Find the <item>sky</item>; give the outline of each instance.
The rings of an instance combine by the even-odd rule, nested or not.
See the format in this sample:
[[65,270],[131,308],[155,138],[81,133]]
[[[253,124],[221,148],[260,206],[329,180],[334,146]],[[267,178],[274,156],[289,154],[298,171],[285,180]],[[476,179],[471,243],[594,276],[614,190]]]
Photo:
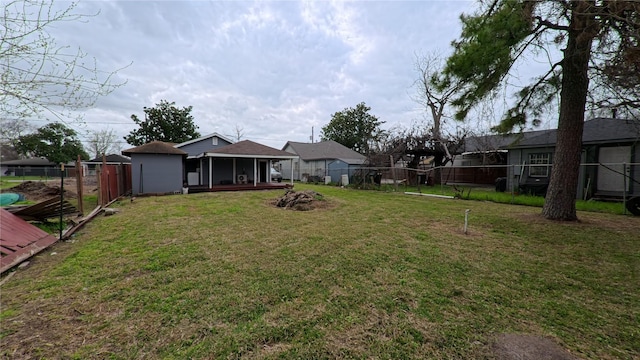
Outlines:
[[[424,120],[425,110],[411,98],[416,94],[414,83],[418,76],[415,68],[416,56],[436,52],[447,55],[450,51],[450,43],[460,35],[460,13],[472,13],[477,5],[471,1],[423,1],[80,1],[74,13],[95,14],[82,20],[60,23],[50,30],[57,44],[80,48],[96,60],[99,69],[105,71],[119,70],[113,80],[127,83],[102,99],[84,113],[85,123],[73,125],[85,141],[89,130],[113,129],[125,149],[131,147],[121,138],[137,127],[130,118],[132,114],[144,119],[143,107],[153,107],[162,100],[173,102],[179,107],[193,106],[192,115],[201,135],[217,133],[235,140],[239,129],[243,138],[280,149],[287,141],[306,142],[319,141],[321,128],[329,123],[334,113],[363,102],[371,108],[370,112],[384,122],[383,128],[406,127]],[[59,2],[57,6],[67,6],[69,2]]]

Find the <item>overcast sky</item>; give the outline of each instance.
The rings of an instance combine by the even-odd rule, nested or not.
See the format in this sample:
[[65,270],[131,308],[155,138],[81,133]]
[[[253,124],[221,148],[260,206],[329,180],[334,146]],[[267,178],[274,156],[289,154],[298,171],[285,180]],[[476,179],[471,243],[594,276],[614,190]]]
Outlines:
[[118,72],[115,82],[127,80],[127,84],[103,99],[85,114],[86,126],[76,127],[84,137],[87,129],[112,128],[121,138],[136,127],[129,116],[144,117],[143,107],[152,107],[161,100],[174,101],[178,107],[193,106],[192,114],[201,134],[219,133],[235,140],[236,128],[242,129],[243,138],[281,149],[287,141],[308,142],[314,130],[314,140],[319,141],[321,128],[329,122],[333,113],[362,102],[371,107],[370,113],[385,121],[385,128],[401,125],[407,127],[423,118],[424,110],[410,98],[415,92],[413,84],[417,76],[414,66],[416,55],[437,51],[448,54],[450,43],[460,35],[459,14],[472,12],[476,5],[471,1],[426,1],[272,1],[81,1],[75,12],[89,14],[99,12],[97,16],[80,21],[57,24],[52,32],[58,44],[79,47],[96,59],[101,70],[113,70],[130,65]]

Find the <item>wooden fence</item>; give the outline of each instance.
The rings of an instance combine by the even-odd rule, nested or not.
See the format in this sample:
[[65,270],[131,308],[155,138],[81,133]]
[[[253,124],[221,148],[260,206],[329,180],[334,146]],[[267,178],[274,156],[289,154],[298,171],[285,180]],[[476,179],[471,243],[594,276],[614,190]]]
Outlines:
[[117,197],[131,193],[132,188],[131,165],[129,164],[122,164],[118,165],[101,165],[96,173],[98,180],[99,198],[98,200],[100,205],[104,205],[117,198]]

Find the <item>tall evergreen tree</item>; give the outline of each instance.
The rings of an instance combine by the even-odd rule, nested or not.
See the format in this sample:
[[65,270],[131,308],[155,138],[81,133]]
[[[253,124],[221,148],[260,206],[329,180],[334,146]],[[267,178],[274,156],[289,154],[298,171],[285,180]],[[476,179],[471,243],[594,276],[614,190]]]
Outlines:
[[555,62],[551,61],[548,71],[534,79],[531,85],[522,88],[517,94],[517,101],[507,112],[497,130],[506,132],[529,123],[537,124],[545,108],[559,93],[560,97],[557,139],[550,181],[542,213],[548,219],[577,220],[575,201],[577,191],[583,127],[587,105],[596,109],[606,107],[618,109],[621,114],[630,114],[640,107],[640,6],[639,1],[552,0],[542,1],[492,0],[482,2],[482,8],[474,15],[461,17],[463,28],[460,39],[453,43],[454,52],[446,62],[444,86],[453,78],[466,84],[452,104],[458,107],[457,119],[465,118],[472,107],[505,83],[515,64],[531,51],[554,53],[553,47],[559,48],[560,58]]

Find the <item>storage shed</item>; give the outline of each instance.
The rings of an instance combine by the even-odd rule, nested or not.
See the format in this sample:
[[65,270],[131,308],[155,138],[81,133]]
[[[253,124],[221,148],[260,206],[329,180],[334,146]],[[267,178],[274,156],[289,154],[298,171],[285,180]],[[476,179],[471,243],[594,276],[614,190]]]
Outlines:
[[187,156],[186,152],[174,147],[173,144],[157,141],[153,141],[146,144],[130,149],[124,150],[122,154],[131,158],[132,170],[132,195],[147,194],[162,194],[180,192],[183,186],[183,170],[184,162]]

